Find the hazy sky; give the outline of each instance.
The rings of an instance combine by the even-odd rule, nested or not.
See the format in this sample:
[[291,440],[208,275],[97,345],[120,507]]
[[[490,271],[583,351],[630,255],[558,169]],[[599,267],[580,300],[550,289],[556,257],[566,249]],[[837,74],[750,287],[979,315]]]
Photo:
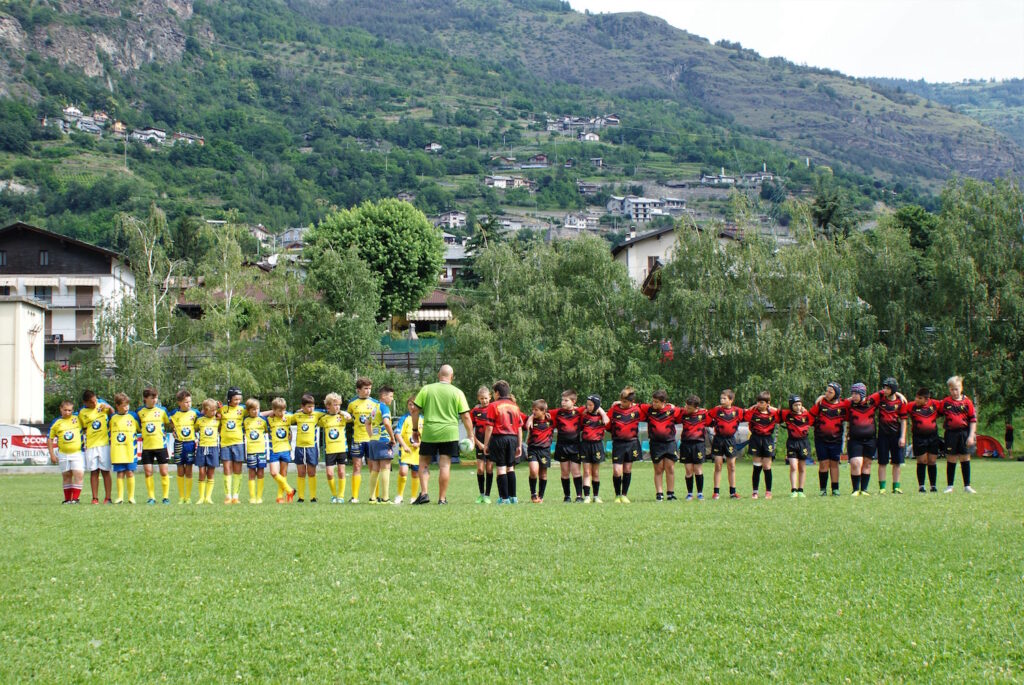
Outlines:
[[1024,0],[569,0],[575,10],[597,12],[640,11],[662,17],[672,25],[715,42],[721,39],[739,42],[766,57],[781,56],[799,64],[830,68],[854,76],[887,76],[940,82],[957,81],[967,78],[1024,78]]

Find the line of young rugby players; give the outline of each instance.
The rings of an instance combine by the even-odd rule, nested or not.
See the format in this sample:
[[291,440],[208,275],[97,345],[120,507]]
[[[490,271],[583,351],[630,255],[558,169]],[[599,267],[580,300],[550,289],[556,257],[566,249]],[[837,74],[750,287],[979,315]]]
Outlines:
[[[971,493],[969,448],[975,444],[976,418],[973,402],[963,394],[963,379],[955,375],[946,382],[950,393],[942,400],[933,400],[925,387],[910,402],[899,391],[896,379],[887,379],[879,392],[869,393],[863,383],[853,384],[850,398],[842,398],[840,384],[831,382],[814,404],[806,409],[799,396],[790,396],[787,409],[774,408],[768,391],[759,394],[754,407],[736,407],[732,389],[721,392],[719,405],[706,410],[692,394],[680,408],[670,404],[665,390],[654,391],[650,403],[638,403],[633,388],[626,388],[606,412],[596,394],[579,407],[575,391],[563,391],[559,407],[549,409],[545,400],[534,400],[530,416],[521,412],[506,381],[498,381],[491,390],[481,387],[471,412],[477,458],[478,503],[491,503],[492,485],[496,475],[499,505],[517,503],[515,465],[527,459],[532,502],[543,502],[552,458],[559,463],[563,502],[600,503],[600,465],[605,459],[605,432],[611,433],[614,501],[628,504],[633,463],[642,458],[638,424],[647,422],[657,501],[675,500],[675,462],[683,461],[688,500],[704,498],[703,462],[709,455],[714,462],[712,499],[719,499],[722,470],[726,470],[730,498],[739,499],[735,478],[736,434],[741,422],[748,422],[750,438],[746,448],[753,460],[752,497],[759,498],[761,476],[765,481],[765,498],[772,498],[772,465],[776,452],[774,433],[779,424],[787,430],[786,458],[789,462],[791,497],[804,497],[805,463],[811,453],[809,435],[813,427],[819,470],[820,495],[839,495],[838,470],[845,428],[853,496],[867,496],[873,458],[879,457],[879,494],[887,492],[886,467],[893,465],[892,493],[902,494],[900,479],[909,420],[920,492],[937,491],[937,457],[944,452],[947,460],[947,493],[952,492],[956,466],[959,462],[965,492]],[[358,379],[356,396],[341,410],[341,396],[331,392],[318,410],[312,395],[303,395],[299,411],[288,413],[284,399],[275,398],[266,412],[255,398],[241,404],[242,394],[236,387],[228,391],[225,405],[206,398],[197,412],[188,391],[177,393],[177,408],[169,412],[161,405],[155,388],[143,391],[143,406],[132,412],[128,396],[118,392],[110,405],[86,390],[78,413],[69,399],[60,404],[61,415],[51,426],[48,443],[52,462],[61,466],[65,503],[78,503],[86,470],[91,473],[92,503],[99,503],[99,478],[103,477],[106,503],[111,502],[110,471],[117,477],[117,502],[135,502],[134,472],[142,461],[149,503],[157,503],[153,466],[159,470],[162,503],[170,503],[169,463],[176,463],[179,503],[191,503],[193,468],[198,468],[198,503],[211,503],[217,466],[223,468],[225,504],[238,504],[243,462],[248,466],[249,502],[262,503],[265,468],[278,485],[277,502],[317,501],[317,471],[322,446],[332,504],[345,502],[346,465],[352,466],[350,503],[358,503],[364,459],[371,469],[370,503],[390,503],[390,476],[395,444],[401,451],[396,504],[402,503],[406,481],[412,481],[411,501],[416,499],[419,480],[408,475],[419,470],[419,446],[407,412],[393,428],[389,412],[394,390],[383,387],[378,399],[371,398],[371,380]],[[287,472],[290,463],[296,464],[297,488],[288,485]],[[938,418],[944,420],[944,441],[938,435]],[[174,438],[173,454],[168,448],[168,435]],[[707,451],[708,430],[714,434]],[[135,446],[141,434],[141,453]]]

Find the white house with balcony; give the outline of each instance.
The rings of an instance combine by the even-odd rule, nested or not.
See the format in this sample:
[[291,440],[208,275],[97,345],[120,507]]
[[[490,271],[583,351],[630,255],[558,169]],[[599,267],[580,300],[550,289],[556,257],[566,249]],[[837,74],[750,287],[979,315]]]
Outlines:
[[0,296],[27,297],[46,306],[44,331],[45,361],[66,361],[74,349],[99,346],[102,342],[96,335],[97,318],[103,308],[116,305],[125,297],[133,297],[135,290],[134,277],[126,261],[118,253],[21,222],[16,222],[0,229]]

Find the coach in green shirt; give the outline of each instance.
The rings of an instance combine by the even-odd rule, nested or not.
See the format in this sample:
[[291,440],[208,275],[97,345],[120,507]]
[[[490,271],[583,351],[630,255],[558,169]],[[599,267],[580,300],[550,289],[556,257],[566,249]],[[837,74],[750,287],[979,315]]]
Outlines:
[[[447,504],[446,495],[450,479],[451,458],[459,456],[459,429],[458,425],[460,418],[469,436],[474,434],[469,412],[470,408],[463,392],[452,385],[453,370],[450,365],[443,365],[438,372],[438,382],[424,386],[416,396],[410,418],[413,428],[412,441],[420,443],[420,466],[418,474],[422,493],[411,504],[427,504],[430,500],[428,492],[429,465],[436,455],[439,465],[439,504]],[[423,418],[423,432],[421,437],[417,428],[421,413]]]

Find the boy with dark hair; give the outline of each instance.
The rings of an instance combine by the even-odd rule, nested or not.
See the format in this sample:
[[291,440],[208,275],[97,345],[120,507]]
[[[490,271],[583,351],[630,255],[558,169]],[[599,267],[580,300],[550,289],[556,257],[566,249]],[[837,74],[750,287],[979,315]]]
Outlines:
[[704,501],[703,490],[704,484],[703,465],[705,458],[705,433],[710,424],[708,411],[700,406],[701,402],[699,397],[691,394],[686,400],[680,414],[681,431],[680,454],[685,470],[685,479],[687,490],[686,501],[693,501],[694,480],[696,481],[698,501]]
[[474,429],[473,442],[476,455],[476,471],[479,493],[476,500],[476,504],[491,504],[490,495],[494,477],[494,464],[484,452],[484,439],[489,420],[487,416],[487,407],[491,400],[490,389],[482,385],[478,390],[477,395],[478,404],[470,409],[470,416]]
[[105,493],[104,504],[111,504],[111,470],[109,426],[108,421],[113,408],[103,400],[99,399],[94,391],[86,389],[82,395],[82,404],[77,415],[84,434],[84,470],[89,472],[93,504],[99,504],[98,494],[100,475],[102,474]]
[[220,425],[220,457],[225,477],[225,504],[239,504],[239,495],[242,477],[242,467],[246,460],[242,422],[245,416],[245,408],[241,405],[242,393],[238,387],[232,387],[227,391],[226,398],[227,404],[220,407],[219,411]]
[[751,432],[748,450],[752,457],[753,464],[752,485],[752,499],[757,499],[759,495],[760,478],[763,470],[765,483],[765,499],[772,499],[772,462],[775,452],[774,430],[778,422],[778,410],[770,405],[771,397],[769,391],[765,390],[758,394],[756,405],[746,410],[744,417],[748,424]]
[[143,392],[144,405],[137,410],[136,414],[140,423],[142,434],[141,462],[143,466],[148,497],[147,504],[155,504],[155,487],[153,477],[153,463],[158,465],[161,480],[162,504],[170,504],[169,495],[170,480],[168,471],[169,453],[166,438],[166,429],[172,425],[164,407],[159,404],[158,391],[152,387],[146,387]]
[[824,393],[808,410],[814,423],[814,447],[819,466],[819,480],[820,496],[826,496],[830,475],[831,477],[831,496],[839,496],[839,467],[842,451],[844,423],[847,419],[847,412],[841,394],[841,385],[836,382],[829,382]]
[[[640,422],[646,419],[641,406],[637,404],[635,390],[631,387],[626,387],[621,391],[619,400],[612,404],[608,413],[608,430],[612,437],[613,486],[615,493],[615,503],[622,503],[624,497],[628,503],[628,492],[631,481],[631,474],[633,463],[641,458],[642,451],[638,435]],[[595,490],[595,501],[598,496]]]
[[940,439],[937,430],[938,419],[941,415],[942,403],[931,398],[931,391],[926,387],[920,387],[916,393],[914,402],[904,404],[901,410],[901,416],[910,420],[912,431],[912,450],[916,463],[917,479],[919,486],[918,493],[926,493],[926,475],[929,482],[931,492],[937,492],[937,456],[941,448]]
[[[583,504],[603,503],[599,496],[600,481],[599,474],[600,465],[605,458],[604,449],[604,435],[609,422],[608,415],[601,406],[601,397],[594,394],[587,397],[581,420],[581,436],[580,451],[583,463]],[[593,497],[590,496],[593,488]]]
[[516,494],[516,480],[514,470],[516,459],[522,448],[522,430],[523,424],[522,413],[511,398],[511,390],[507,381],[499,380],[494,384],[493,389],[496,399],[487,405],[487,414],[488,424],[485,429],[484,452],[495,464],[499,497],[498,504],[514,504],[518,502]]
[[[78,504],[83,483],[84,473],[84,460],[82,452],[82,428],[78,417],[74,412],[74,406],[70,399],[60,403],[60,416],[52,422],[48,435],[47,446],[52,464],[59,465],[62,476],[64,500],[62,504]],[[57,451],[53,451],[56,445]]]
[[369,453],[371,476],[371,493],[370,504],[379,503],[390,504],[390,478],[394,453],[394,447],[397,443],[391,417],[391,405],[394,400],[394,389],[389,386],[381,386],[377,400],[379,410],[371,427]]
[[907,399],[899,393],[898,383],[894,377],[884,380],[882,391],[879,395],[878,415],[879,421],[877,443],[879,495],[886,493],[886,468],[892,462],[893,494],[903,494],[900,481],[902,465],[905,457],[907,419],[901,414]]
[[[372,390],[372,380],[365,377],[359,377],[356,382],[357,396],[351,400],[347,406],[347,413],[352,416],[353,426],[352,443],[349,447],[349,457],[352,465],[351,492],[350,504],[359,504],[359,492],[361,488],[361,471],[363,462],[370,459],[371,442],[375,439],[371,435],[374,423],[379,420],[380,404],[371,396]],[[344,500],[344,491],[337,494]],[[371,500],[374,495],[371,489]]]
[[297,479],[298,502],[303,503],[308,495],[310,503],[316,503],[317,497],[316,469],[319,463],[317,428],[324,412],[316,409],[314,396],[308,392],[301,396],[300,410],[292,414],[289,418],[290,424],[296,427],[296,438],[293,459],[296,465]]
[[570,494],[570,473],[576,496],[576,502],[583,502],[582,493],[583,480],[581,472],[580,434],[583,409],[576,406],[577,396],[575,390],[566,390],[561,393],[560,406],[549,411],[557,436],[554,457],[560,464],[560,472],[564,503],[572,502]]
[[804,497],[805,471],[806,460],[810,453],[810,448],[808,436],[810,428],[814,425],[814,418],[804,407],[801,399],[797,394],[789,397],[789,409],[782,409],[779,413],[779,419],[788,431],[786,456],[790,466],[791,498],[797,498]]
[[554,427],[550,416],[547,411],[547,402],[541,398],[532,402],[532,412],[525,426],[528,435],[527,444],[527,456],[529,464],[529,480],[531,492],[531,502],[542,504],[547,484],[547,476],[551,463],[551,446]]
[[[676,424],[681,422],[681,410],[668,403],[668,393],[663,388],[653,392],[651,403],[641,405],[648,427],[649,447],[651,459],[654,466],[654,479],[656,494],[656,501],[673,500],[677,499],[674,493],[675,477],[674,469],[677,459]],[[628,498],[622,497],[622,503],[629,503]],[[666,492],[662,487],[664,481]]]
[[174,440],[174,454],[173,458],[177,469],[177,481],[179,496],[179,504],[191,503],[191,496],[193,472],[196,450],[196,441],[195,422],[200,415],[198,411],[192,407],[192,396],[188,390],[182,389],[176,395],[177,407],[171,411],[168,415]]
[[267,422],[270,441],[270,455],[268,464],[271,476],[275,481],[278,487],[276,502],[280,504],[293,502],[296,491],[287,483],[287,473],[288,465],[291,461],[291,415],[286,412],[287,406],[284,398],[279,397],[272,399],[270,412],[261,412]]
[[[403,501],[405,486],[411,469],[413,475],[411,482],[410,501],[415,501],[419,494],[419,480],[417,476],[419,468],[419,442],[412,438],[413,428],[411,413],[415,403],[415,393],[408,397],[406,403],[407,413],[400,418],[396,427],[396,434],[401,450],[401,455],[396,497],[393,502],[399,506]],[[422,417],[418,417],[417,433],[422,430]]]
[[718,500],[720,495],[720,482],[723,463],[726,464],[730,499],[741,499],[736,488],[735,465],[736,456],[735,449],[735,437],[739,424],[744,418],[744,409],[732,406],[736,395],[732,389],[724,389],[720,395],[720,405],[709,410],[710,425],[714,432],[711,451],[715,466],[713,480],[714,490],[712,500]]

